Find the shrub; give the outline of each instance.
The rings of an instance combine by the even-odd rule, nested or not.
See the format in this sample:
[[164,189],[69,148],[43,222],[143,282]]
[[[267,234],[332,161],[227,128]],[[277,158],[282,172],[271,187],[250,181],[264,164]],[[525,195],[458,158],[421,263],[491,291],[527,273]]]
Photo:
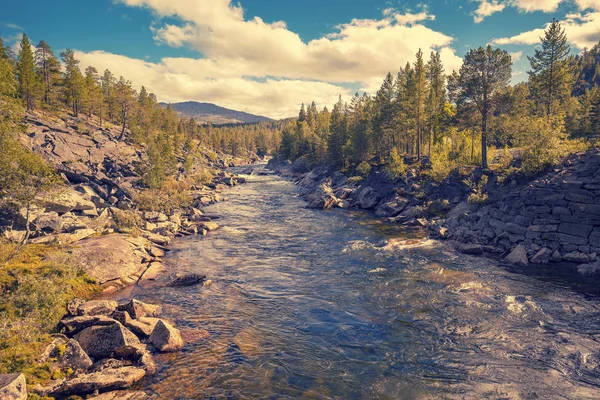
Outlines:
[[396,148],[393,148],[390,154],[389,160],[385,167],[384,166],[384,170],[390,178],[395,179],[402,176],[406,173],[406,165],[403,158],[399,154]]
[[356,184],[360,182],[364,179],[362,176],[352,176],[346,180],[346,183],[352,185]]
[[371,167],[369,163],[365,161],[363,161],[356,167],[356,171],[359,175],[363,177],[367,177],[370,173],[371,171]]
[[189,180],[177,181],[172,177],[168,177],[163,183],[160,189],[146,189],[137,194],[134,199],[138,209],[142,211],[157,211],[170,214],[176,210],[185,208],[191,206],[192,202],[192,197],[190,193],[191,183]]
[[475,193],[470,194],[467,200],[470,204],[483,204],[487,202],[489,196],[485,192],[485,187],[488,182],[488,175],[483,175],[477,184],[472,181],[473,180],[468,179],[463,182],[472,189]]

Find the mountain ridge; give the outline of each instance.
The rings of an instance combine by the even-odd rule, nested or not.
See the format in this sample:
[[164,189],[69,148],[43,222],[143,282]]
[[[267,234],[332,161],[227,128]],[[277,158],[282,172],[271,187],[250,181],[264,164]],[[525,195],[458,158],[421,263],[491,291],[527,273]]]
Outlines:
[[[230,109],[211,103],[192,101],[184,101],[186,102],[170,103],[170,104],[179,114],[189,118],[193,118],[200,123],[210,123],[217,125],[236,123],[250,123],[269,122],[274,121],[267,117]],[[160,106],[167,107],[169,103],[160,102]]]

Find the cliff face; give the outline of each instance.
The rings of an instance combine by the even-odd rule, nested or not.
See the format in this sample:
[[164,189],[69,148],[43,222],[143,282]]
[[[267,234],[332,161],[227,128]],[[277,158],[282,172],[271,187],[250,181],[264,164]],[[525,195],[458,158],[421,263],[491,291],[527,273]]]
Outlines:
[[571,156],[551,172],[522,186],[496,194],[490,202],[478,210],[465,206],[450,214],[444,225],[448,230],[445,237],[462,242],[494,247],[503,251],[509,251],[520,245],[525,247],[529,259],[537,262],[566,261],[582,263],[594,261],[600,251],[600,151],[595,149],[588,152]]

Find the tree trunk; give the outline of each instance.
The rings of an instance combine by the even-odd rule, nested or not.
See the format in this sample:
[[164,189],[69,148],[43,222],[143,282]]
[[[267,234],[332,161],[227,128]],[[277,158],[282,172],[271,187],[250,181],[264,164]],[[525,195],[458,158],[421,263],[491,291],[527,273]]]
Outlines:
[[30,202],[27,202],[26,211],[26,233],[24,238],[21,244],[22,245],[26,244],[26,243],[29,238],[31,234],[30,229]]
[[420,160],[421,158],[421,127],[419,124],[417,131],[417,143],[416,143],[417,159]]
[[123,113],[123,119],[122,130],[120,135],[119,140],[123,140],[124,136],[125,136],[125,132],[127,120],[127,112],[124,108]]
[[486,169],[488,168],[487,153],[487,112],[483,113],[482,114],[482,135],[481,139],[482,151],[482,167]]

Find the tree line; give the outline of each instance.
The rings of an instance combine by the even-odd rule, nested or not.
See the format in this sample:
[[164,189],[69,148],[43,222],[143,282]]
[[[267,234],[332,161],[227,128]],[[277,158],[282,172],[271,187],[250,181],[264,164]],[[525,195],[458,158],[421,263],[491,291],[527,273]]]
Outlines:
[[119,140],[127,140],[143,145],[146,150],[146,162],[141,168],[144,184],[152,188],[159,188],[167,177],[177,173],[178,160],[185,160],[191,170],[179,172],[192,173],[193,159],[200,159],[200,150],[211,152],[218,151],[236,156],[247,156],[256,152],[267,155],[279,144],[278,127],[264,124],[245,128],[236,127],[218,128],[203,126],[193,119],[180,116],[170,106],[164,107],[159,104],[157,97],[143,86],[137,91],[131,82],[122,76],[118,78],[108,69],[101,73],[94,66],[89,66],[82,71],[74,51],[68,48],[57,57],[48,43],[42,40],[34,48],[27,35],[23,35],[17,55],[0,40],[0,90],[2,94],[1,107],[4,116],[1,134],[6,142],[10,133],[17,130],[23,114],[13,110],[36,111],[58,115],[66,110],[74,117],[94,121],[100,130],[108,124],[119,127]]
[[585,146],[584,142],[576,139],[600,134],[600,91],[597,85],[600,80],[600,45],[573,57],[566,35],[559,22],[553,20],[540,39],[540,46],[530,58],[529,80],[511,87],[512,61],[509,52],[489,45],[468,51],[459,70],[447,75],[438,52],[432,52],[427,59],[420,49],[413,63],[408,63],[395,75],[388,73],[376,95],[357,94],[347,103],[340,98],[331,111],[325,108],[319,112],[314,102],[307,107],[303,103],[297,121],[289,123],[283,129],[279,156],[292,160],[305,156],[313,164],[326,163],[341,169],[355,168],[364,163],[399,163],[399,154],[419,160],[426,156],[436,169],[444,169],[462,164],[479,164],[487,169],[491,160],[487,149],[520,148],[524,165],[531,170],[538,170],[555,161],[564,153]]

